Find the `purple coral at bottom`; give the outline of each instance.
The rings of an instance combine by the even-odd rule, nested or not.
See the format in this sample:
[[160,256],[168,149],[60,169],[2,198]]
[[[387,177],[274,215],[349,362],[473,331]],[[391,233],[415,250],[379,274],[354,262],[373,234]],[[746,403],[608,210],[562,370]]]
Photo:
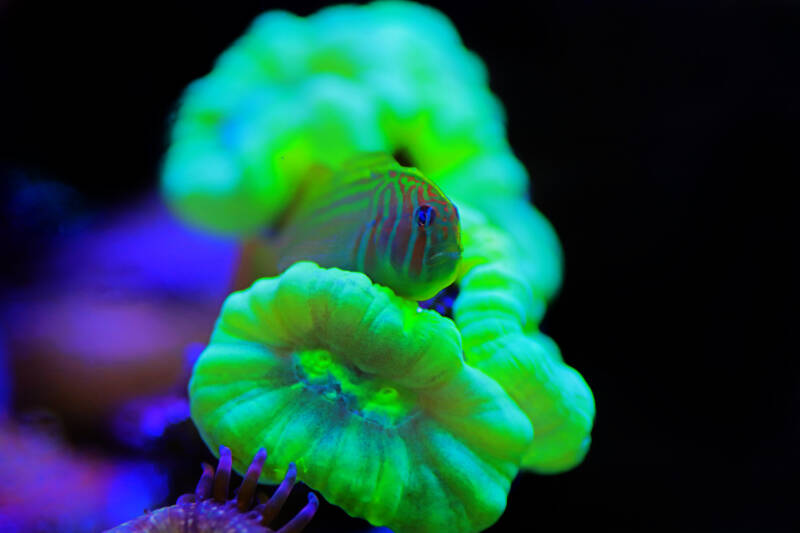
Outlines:
[[[256,453],[233,499],[228,499],[229,488],[232,466],[232,456],[229,448],[221,445],[219,462],[216,472],[211,465],[203,463],[203,472],[194,493],[186,494],[179,497],[176,504],[147,514],[112,529],[108,533],[181,532],[189,530],[198,533],[208,532],[275,533],[268,526],[277,516],[289,495],[296,481],[296,466],[290,463],[285,477],[268,501],[255,505],[257,484],[267,455],[266,450],[262,448]],[[313,492],[309,492],[307,505],[276,533],[300,533],[313,518],[319,504],[318,499]]]

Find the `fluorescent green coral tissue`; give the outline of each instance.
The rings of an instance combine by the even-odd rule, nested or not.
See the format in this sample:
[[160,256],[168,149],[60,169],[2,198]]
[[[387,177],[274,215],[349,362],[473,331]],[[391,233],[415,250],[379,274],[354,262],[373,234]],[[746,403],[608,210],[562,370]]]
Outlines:
[[[167,203],[182,219],[211,231],[256,241],[265,258],[275,256],[280,237],[299,253],[286,257],[357,270],[350,272],[303,261],[228,297],[208,347],[196,365],[190,388],[193,419],[212,451],[222,444],[232,447],[235,458],[249,458],[263,445],[270,453],[263,481],[277,482],[289,461],[296,461],[300,479],[351,514],[398,531],[478,531],[494,523],[504,510],[510,483],[520,469],[553,474],[578,466],[588,451],[595,411],[593,392],[578,372],[565,363],[555,342],[539,330],[539,324],[562,283],[562,251],[554,228],[529,201],[529,174],[507,143],[504,108],[488,87],[487,71],[480,59],[465,48],[450,21],[435,9],[409,2],[378,2],[362,6],[332,6],[304,19],[279,10],[260,15],[244,35],[219,57],[210,73],[187,87],[178,110],[162,174],[162,192]],[[326,222],[325,227],[301,223],[310,198],[339,198],[323,189],[318,168],[337,169],[358,154],[375,151],[395,155],[404,168],[413,167],[457,207],[451,239],[459,225],[463,251],[442,285],[455,278],[459,288],[451,319],[418,308],[414,298],[429,298],[428,290],[408,290],[410,279],[381,278],[360,262],[328,264],[313,256],[312,238],[291,228],[313,227],[314,238],[333,242],[346,255],[344,233],[360,235],[365,245],[378,247],[381,232]],[[373,223],[356,206],[369,204],[367,195],[353,195],[366,201],[332,206],[349,221]],[[249,280],[282,271],[283,263],[269,274],[251,265]]]
[[[298,478],[353,515],[401,532],[478,532],[493,523],[503,512],[511,480],[515,477],[522,454],[531,445],[532,429],[528,419],[497,383],[461,359],[461,337],[452,322],[431,311],[418,311],[416,304],[397,297],[387,289],[372,284],[365,275],[333,269],[323,269],[307,262],[294,265],[278,278],[259,280],[248,290],[232,294],[225,303],[209,345],[197,362],[190,386],[192,416],[208,446],[215,451],[221,443],[231,447],[235,458],[250,457],[262,446],[270,451],[262,480],[276,483],[291,460],[298,465]],[[247,465],[235,464],[241,472]]]
[[450,21],[431,8],[408,2],[379,2],[365,6],[331,6],[306,19],[282,12],[269,12],[256,19],[247,33],[219,57],[212,72],[187,88],[177,114],[162,177],[162,192],[172,208],[187,220],[218,233],[251,234],[275,222],[289,204],[312,164],[337,166],[357,152],[404,150],[427,173],[441,172],[488,150],[507,150],[501,105],[488,89],[485,69],[480,60],[464,48]]
[[557,473],[572,468],[581,462],[589,448],[595,411],[594,399],[591,390],[578,372],[564,363],[557,346],[550,338],[538,331],[538,325],[546,309],[547,293],[542,291],[544,277],[535,271],[533,276],[527,276],[513,250],[520,242],[511,235],[519,235],[532,240],[530,247],[537,247],[546,254],[548,241],[533,232],[507,233],[490,224],[482,214],[461,204],[464,252],[459,296],[454,304],[454,319],[462,335],[464,352],[467,363],[480,369],[500,383],[532,421],[536,436],[523,458],[522,467],[542,473]]

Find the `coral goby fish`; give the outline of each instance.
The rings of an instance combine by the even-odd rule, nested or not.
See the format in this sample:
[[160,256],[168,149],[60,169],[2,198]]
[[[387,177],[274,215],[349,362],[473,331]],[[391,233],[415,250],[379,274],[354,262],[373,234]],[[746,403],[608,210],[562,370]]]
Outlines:
[[277,245],[279,272],[298,261],[309,260],[328,268],[334,267],[365,273],[373,282],[391,288],[397,295],[416,300],[429,299],[455,280],[462,250],[458,210],[438,186],[416,169],[401,166],[389,155],[382,153],[360,154],[347,162],[336,172],[317,169],[311,176],[299,200],[285,218],[279,230]]

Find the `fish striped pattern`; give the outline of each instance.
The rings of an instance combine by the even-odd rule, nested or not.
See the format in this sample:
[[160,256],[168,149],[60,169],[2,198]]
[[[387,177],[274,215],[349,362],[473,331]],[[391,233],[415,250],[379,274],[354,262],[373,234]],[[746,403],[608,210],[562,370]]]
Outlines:
[[[336,267],[363,272],[371,276],[379,272],[392,271],[409,279],[424,278],[425,266],[436,252],[444,248],[460,249],[458,211],[438,187],[414,169],[402,167],[386,154],[368,154],[346,163],[339,172],[315,183],[303,201],[287,221],[282,233],[284,240],[279,266],[282,270],[298,260],[314,260],[321,266]],[[430,225],[419,224],[416,209],[427,205],[433,221]]]

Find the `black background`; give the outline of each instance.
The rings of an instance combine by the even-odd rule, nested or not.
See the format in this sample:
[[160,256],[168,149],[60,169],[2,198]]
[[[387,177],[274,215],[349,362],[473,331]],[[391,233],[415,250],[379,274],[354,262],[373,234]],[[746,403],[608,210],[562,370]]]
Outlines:
[[[458,2],[433,3],[452,19],[467,45],[487,63],[492,87],[507,108],[510,143],[533,177],[533,200],[556,227],[566,252],[565,286],[542,324],[594,390],[598,409],[592,448],[583,465],[566,474],[550,477],[522,475],[515,482],[507,511],[493,531],[587,529],[781,531],[797,527],[799,395],[796,343],[797,201],[789,186],[798,178],[798,128],[800,124],[800,3],[693,2],[664,4],[645,2],[538,1],[525,8],[492,2],[465,6]],[[256,14],[278,6],[306,16],[326,4],[319,2],[166,2],[105,6],[0,0],[0,169],[6,189],[21,170],[70,185],[84,198],[81,209],[113,208],[155,185],[168,115],[186,83],[208,72],[215,57],[243,32]],[[23,279],[26,263],[36,260],[36,239],[46,239],[55,219],[22,225],[13,206],[4,206],[3,247],[5,282]]]

